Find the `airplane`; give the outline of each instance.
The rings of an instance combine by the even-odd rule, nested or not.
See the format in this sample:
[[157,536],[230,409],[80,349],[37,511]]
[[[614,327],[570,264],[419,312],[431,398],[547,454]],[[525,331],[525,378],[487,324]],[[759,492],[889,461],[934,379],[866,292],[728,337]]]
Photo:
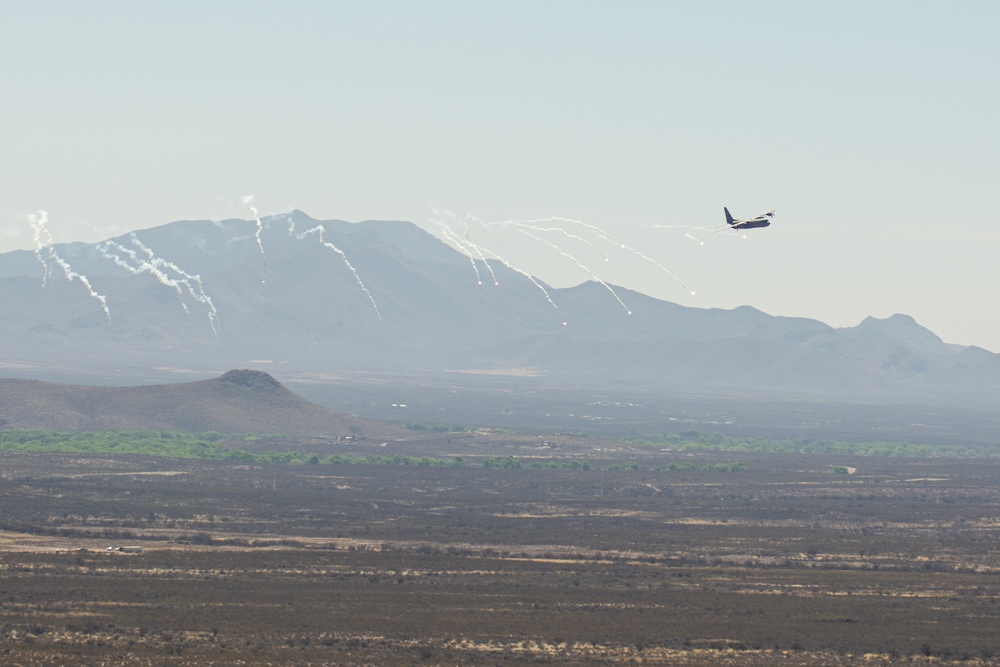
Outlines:
[[776,210],[781,207],[776,208],[751,218],[745,219],[734,219],[726,207],[724,207],[724,211],[726,218],[726,225],[717,229],[716,231],[759,228],[766,227],[771,224],[770,218],[774,216]]

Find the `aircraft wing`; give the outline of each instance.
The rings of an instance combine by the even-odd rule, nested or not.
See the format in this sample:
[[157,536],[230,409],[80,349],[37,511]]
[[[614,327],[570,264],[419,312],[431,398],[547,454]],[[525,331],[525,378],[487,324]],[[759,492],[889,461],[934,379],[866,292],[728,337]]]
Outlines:
[[713,229],[713,233],[718,233],[726,231],[733,231],[738,230],[743,228],[739,225],[747,221],[743,220],[735,220],[733,225],[725,224]]

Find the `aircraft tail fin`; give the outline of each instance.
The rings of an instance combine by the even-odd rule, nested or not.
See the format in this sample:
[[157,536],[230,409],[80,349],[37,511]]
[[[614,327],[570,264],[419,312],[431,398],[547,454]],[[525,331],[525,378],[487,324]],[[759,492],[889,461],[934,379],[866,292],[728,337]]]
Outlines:
[[724,210],[727,224],[731,226],[736,222],[730,213],[727,207],[724,207]]

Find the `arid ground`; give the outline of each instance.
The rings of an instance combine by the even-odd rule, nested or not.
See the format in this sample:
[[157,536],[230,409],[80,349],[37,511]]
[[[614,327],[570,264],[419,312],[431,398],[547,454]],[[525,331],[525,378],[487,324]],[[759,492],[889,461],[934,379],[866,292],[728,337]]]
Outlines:
[[[604,470],[613,462],[591,459],[591,469],[485,469],[470,458],[464,467],[337,465],[260,466],[136,457],[4,454],[0,471],[0,656],[10,665],[249,665],[574,664],[771,665],[1000,664],[1000,463],[993,461],[892,460],[870,457],[851,462],[852,473],[822,456],[747,455],[742,472],[668,471],[664,467],[677,452],[637,456],[638,470]],[[731,456],[700,455],[699,461],[728,460]]]

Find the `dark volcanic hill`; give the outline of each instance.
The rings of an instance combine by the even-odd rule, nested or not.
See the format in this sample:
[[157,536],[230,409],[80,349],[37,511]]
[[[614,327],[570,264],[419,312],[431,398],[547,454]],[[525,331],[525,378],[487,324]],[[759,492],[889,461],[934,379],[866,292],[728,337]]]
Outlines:
[[394,430],[389,426],[333,412],[304,399],[289,390],[267,373],[253,370],[232,370],[214,379],[185,383],[131,387],[96,387],[59,384],[34,380],[0,379],[0,428],[39,428],[69,431],[127,430],[162,430],[201,433],[213,431],[225,434],[250,433],[335,437],[367,435],[378,436]]
[[[604,287],[592,281],[567,289],[547,288],[556,309],[529,278],[498,261],[489,263],[501,286],[476,284],[467,257],[409,222],[320,222],[295,211],[263,220],[262,240],[266,264],[254,235],[255,224],[244,220],[176,222],[94,244],[61,244],[53,248],[106,299],[109,317],[81,282],[68,280],[59,266],[49,263],[50,275],[31,251],[0,254],[0,370],[4,375],[110,384],[161,382],[177,371],[210,376],[231,368],[268,365],[290,376],[319,378],[344,371],[419,374],[451,372],[525,373],[540,378],[549,386],[619,386],[664,391],[795,400],[996,405],[1000,400],[1000,356],[978,348],[949,345],[906,315],[866,320],[855,328],[835,329],[815,320],[771,316],[747,306],[729,310],[689,308],[616,287],[635,315],[626,317]],[[472,261],[485,274],[482,258]]]

